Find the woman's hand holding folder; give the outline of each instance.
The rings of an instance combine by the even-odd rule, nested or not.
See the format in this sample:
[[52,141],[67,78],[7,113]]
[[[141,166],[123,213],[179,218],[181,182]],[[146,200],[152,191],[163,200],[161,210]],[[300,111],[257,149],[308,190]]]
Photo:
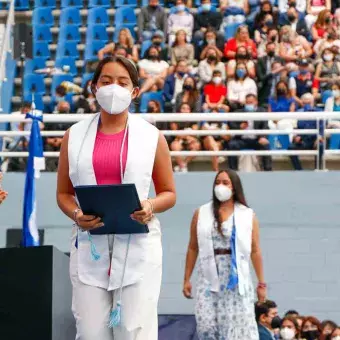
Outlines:
[[149,199],[142,202],[141,203],[142,209],[138,211],[135,211],[131,216],[132,219],[138,222],[143,225],[145,225],[150,222],[152,218],[154,213],[153,210],[153,205],[152,203]]
[[104,223],[102,222],[100,217],[98,217],[90,215],[84,215],[82,211],[82,210],[79,209],[76,214],[75,219],[75,220],[77,224],[82,230],[86,231],[104,226]]

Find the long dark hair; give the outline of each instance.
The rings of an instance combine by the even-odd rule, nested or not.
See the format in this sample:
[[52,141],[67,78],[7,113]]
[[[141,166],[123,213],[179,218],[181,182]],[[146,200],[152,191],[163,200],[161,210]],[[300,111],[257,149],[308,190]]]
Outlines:
[[230,179],[233,189],[233,195],[232,197],[233,201],[241,204],[245,206],[248,206],[246,200],[241,180],[239,176],[236,171],[229,169],[225,169],[227,170],[222,170],[218,172],[214,180],[213,191],[213,212],[215,220],[215,224],[220,234],[223,235],[222,228],[222,223],[220,217],[219,211],[220,209],[221,203],[217,198],[215,194],[214,190],[218,176],[222,173],[226,173]]

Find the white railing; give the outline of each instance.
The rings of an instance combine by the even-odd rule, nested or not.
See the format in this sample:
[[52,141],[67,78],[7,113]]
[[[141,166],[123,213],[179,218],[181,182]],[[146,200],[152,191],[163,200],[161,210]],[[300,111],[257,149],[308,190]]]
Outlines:
[[[257,121],[267,121],[269,120],[278,121],[282,119],[305,120],[316,120],[319,122],[322,120],[340,120],[340,113],[336,112],[303,112],[261,113],[255,112],[253,113],[232,113],[206,114],[202,113],[182,114],[141,114],[140,116],[150,122],[202,122],[206,121],[213,122],[244,121],[252,120]],[[184,135],[205,136],[212,135],[217,136],[230,135],[228,136],[245,135],[305,135],[312,134],[319,135],[319,129],[306,129],[302,130],[296,129],[274,130],[220,130],[183,130],[179,131],[167,130],[163,130],[162,133],[167,136],[177,136]],[[316,156],[319,160],[320,154],[319,145],[316,150],[280,150],[258,151],[253,150],[235,151],[172,151],[171,156],[201,156],[205,157],[218,156],[239,156],[243,155],[268,156],[289,156],[293,155],[306,156]],[[52,123],[56,122],[69,123],[73,123],[91,117],[91,114],[44,114],[43,119],[44,123]],[[17,114],[15,115],[0,115],[0,123],[9,122],[25,122],[30,120],[25,120],[24,115]],[[7,137],[28,136],[30,131],[0,131],[0,137]],[[6,151],[0,153],[0,157],[28,157],[28,152]],[[323,160],[329,156],[340,155],[340,150],[321,150]],[[42,136],[52,136],[56,137],[64,135],[65,131],[42,131]],[[324,135],[329,136],[333,134],[340,134],[340,129],[324,129]],[[60,152],[44,152],[45,157],[58,157]]]
[[2,43],[0,50],[0,112],[4,111],[3,110],[3,106],[2,89],[6,82],[6,65],[7,53],[11,51],[13,42],[12,39],[13,27],[15,20],[15,0],[9,0],[9,8],[7,18],[5,31]]

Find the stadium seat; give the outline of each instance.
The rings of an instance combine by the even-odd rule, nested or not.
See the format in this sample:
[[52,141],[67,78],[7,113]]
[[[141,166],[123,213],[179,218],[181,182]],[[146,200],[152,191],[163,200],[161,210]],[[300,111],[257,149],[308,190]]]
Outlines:
[[93,40],[92,42],[90,41],[86,43],[85,53],[84,58],[86,62],[91,61],[97,61],[98,59],[97,55],[99,50],[103,48],[107,42],[98,40]]
[[71,57],[75,59],[79,59],[79,53],[77,49],[77,42],[71,41],[59,41],[58,44],[56,56],[57,60],[58,59],[62,57]]
[[46,59],[44,58],[39,58],[37,57],[33,59],[26,59],[25,63],[24,72],[25,75],[31,74],[35,74],[35,70],[40,69],[42,69],[46,67]]
[[62,10],[64,8],[72,7],[81,8],[85,5],[83,5],[83,0],[61,0],[61,6]]
[[36,8],[33,10],[32,19],[32,24],[35,25],[46,25],[53,26],[54,24],[54,20],[51,9],[49,8]]
[[97,8],[93,8],[88,11],[88,15],[87,24],[88,26],[96,24],[102,24],[107,26],[109,23],[109,18],[105,8],[99,7]]
[[[149,0],[142,0],[142,5],[141,3],[142,7],[148,6]],[[163,7],[164,7],[164,0],[159,0],[159,5]]]
[[323,104],[325,104],[328,98],[332,97],[332,91],[330,90],[326,90],[322,92],[321,95],[321,100]]
[[34,42],[33,45],[33,53],[34,57],[42,57],[46,59],[49,59],[51,55],[50,53],[49,46],[47,42]]
[[64,81],[68,81],[73,82],[73,78],[71,75],[67,74],[63,74],[59,75],[54,75],[52,78],[51,90],[51,94],[54,96],[55,95],[55,91],[57,87],[58,86]]
[[100,40],[103,41],[107,42],[109,39],[108,34],[106,30],[106,26],[102,25],[92,25],[87,29],[86,34],[86,41]]
[[75,61],[75,59],[71,57],[62,57],[57,59],[56,58],[55,66],[56,68],[60,68],[63,69],[63,66],[69,66],[70,68],[68,72],[68,74],[69,74],[74,77],[75,76],[78,74],[77,67]]
[[81,38],[79,31],[79,27],[76,25],[65,25],[60,27],[59,36],[59,41],[73,41],[80,42]]
[[111,6],[110,0],[89,0],[89,4],[88,7],[91,8],[99,7],[110,8]]
[[41,95],[45,94],[45,90],[44,77],[43,75],[35,74],[28,74],[24,76],[24,95],[29,95],[33,92],[36,94],[41,94]]
[[329,149],[333,150],[338,149],[340,149],[340,134],[333,134],[330,136]]
[[137,19],[133,8],[129,7],[120,7],[122,8],[117,8],[115,15],[115,19],[114,20],[115,26],[120,26],[124,25],[126,27],[130,27],[132,28],[137,25]]
[[138,5],[137,0],[116,0],[115,3],[115,7],[117,8],[122,7],[126,6],[124,7],[129,7],[136,8]]
[[92,79],[93,75],[93,73],[85,73],[82,78],[82,80],[81,87],[84,88],[86,83],[87,83],[88,80]]
[[81,19],[80,12],[79,8],[73,7],[69,7],[71,8],[65,8],[61,10],[60,19],[60,25],[61,27],[65,25],[81,25]]
[[[219,6],[219,4],[218,0],[212,0],[211,3],[212,6],[217,7]],[[195,0],[195,3],[194,3],[196,7],[200,7],[201,5],[201,0]]]
[[148,92],[144,93],[141,97],[140,107],[140,111],[141,113],[145,113],[147,112],[147,108],[149,101],[154,100],[159,102],[161,106],[162,111],[164,111],[164,108],[163,95],[162,91],[157,91],[159,92]]
[[29,1],[27,0],[15,0],[15,10],[18,11],[24,11],[29,10],[30,6],[29,8]]
[[224,33],[225,39],[226,41],[232,38],[234,38],[235,35],[238,27],[242,24],[238,23],[232,23],[234,24],[229,24],[225,26],[225,35]]
[[33,41],[45,41],[51,43],[52,41],[52,34],[50,30],[50,26],[46,25],[34,25],[33,28]]
[[289,136],[288,134],[286,135],[268,135],[268,140],[270,144],[270,149],[273,150],[287,150],[290,144]]
[[[44,111],[45,107],[43,100],[43,96],[42,94],[38,94],[34,93],[34,99],[35,105],[37,110],[41,110]],[[27,102],[32,103],[32,94],[30,93],[26,93],[24,96],[24,101]]]
[[34,3],[34,8],[39,8],[43,7],[52,8],[52,9],[56,8],[56,0],[35,0]]
[[114,33],[113,41],[116,42],[118,42],[119,33],[121,29],[126,28],[128,28],[130,31],[133,38],[134,39],[136,40],[136,32],[134,31],[134,27],[132,27],[128,25],[119,25],[121,26],[116,26]]

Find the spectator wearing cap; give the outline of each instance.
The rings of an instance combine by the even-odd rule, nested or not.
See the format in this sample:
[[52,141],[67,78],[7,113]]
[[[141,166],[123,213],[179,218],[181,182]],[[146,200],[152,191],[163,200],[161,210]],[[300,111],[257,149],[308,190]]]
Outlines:
[[144,93],[149,91],[153,91],[162,90],[164,86],[164,82],[167,75],[167,72],[169,67],[168,63],[160,59],[159,52],[157,48],[152,46],[146,51],[146,58],[138,62],[139,70],[139,75],[141,79],[141,83],[142,83],[139,95],[140,97]]
[[260,303],[255,304],[255,311],[256,319],[258,326],[259,336],[259,340],[275,340],[274,331],[275,328],[279,327],[280,319],[278,315],[278,311],[277,306],[275,302],[270,300]]
[[[237,151],[246,149],[263,150],[269,150],[270,148],[269,142],[266,136],[262,136],[250,135],[242,135],[234,136],[234,138],[229,141],[228,147],[230,150]],[[268,121],[257,121],[249,120],[242,122],[229,122],[228,124],[230,129],[243,130],[264,130],[268,129]],[[258,106],[258,101],[257,96],[252,94],[248,94],[245,100],[244,111],[249,112],[264,112],[264,108]],[[262,156],[262,162],[263,170],[268,171],[272,171],[272,160],[271,156]],[[237,171],[238,169],[238,157],[234,156],[228,156],[228,163],[230,168]]]
[[237,27],[237,31],[235,37],[228,40],[225,45],[224,52],[225,57],[229,59],[235,59],[236,55],[237,48],[240,46],[245,46],[249,54],[255,59],[257,58],[257,50],[255,42],[251,39],[250,39],[248,27],[244,25]]
[[290,7],[294,7],[301,13],[305,13],[306,11],[306,4],[307,0],[278,0],[278,8],[280,13],[286,13],[289,8]]
[[219,109],[224,102],[226,98],[227,93],[227,89],[222,79],[221,73],[218,69],[213,72],[213,76],[211,82],[205,85],[204,88],[205,104],[204,102],[202,109],[203,107],[204,112],[210,112],[210,110],[215,109]]
[[226,79],[226,75],[225,66],[220,60],[220,58],[216,50],[216,48],[212,47],[213,48],[208,48],[206,52],[206,58],[203,60],[199,62],[198,69],[198,73],[200,81],[199,86],[199,88],[203,87],[205,84],[210,82],[212,78],[213,72],[218,69],[221,73],[222,79],[224,82]]
[[185,59],[187,62],[188,66],[191,66],[194,60],[194,49],[193,45],[188,43],[187,40],[187,33],[183,30],[177,30],[175,40],[171,48],[171,65],[174,66],[181,60]]
[[204,40],[196,45],[195,53],[196,59],[200,59],[201,60],[205,59],[208,48],[209,49],[214,47],[219,57],[221,58],[223,57],[224,39],[220,39],[215,30],[211,28],[210,28],[205,32],[204,36]]
[[194,19],[192,14],[188,10],[186,6],[186,0],[176,0],[176,11],[168,16],[168,41],[171,46],[175,40],[176,34],[178,30],[184,30],[186,33],[186,37],[190,42],[192,37],[194,25]]
[[180,60],[177,64],[175,70],[173,74],[168,75],[165,81],[163,92],[163,96],[165,103],[165,112],[173,112],[173,107],[175,103],[177,95],[182,92],[183,86],[185,79],[188,75],[188,66],[186,60]]
[[163,34],[167,35],[167,15],[165,11],[159,4],[159,0],[149,0],[148,5],[142,8],[138,16],[138,31],[140,35],[140,40],[151,40],[153,33],[157,31]]
[[302,106],[302,100],[299,98],[306,93],[312,93],[313,81],[313,74],[314,68],[307,59],[303,59],[298,63],[299,67],[298,71],[294,71],[290,73],[289,80],[289,89],[291,97],[294,99],[299,106]]
[[[201,6],[194,18],[194,42],[197,43],[203,40],[205,32],[210,28],[212,28],[217,32],[219,31],[222,21],[222,17],[221,13],[216,11],[212,10],[211,0],[201,0]],[[221,35],[223,39],[223,35],[221,34]]]
[[[289,150],[314,150],[317,146],[317,137],[314,133],[310,135],[299,135],[294,137],[292,143],[289,147]],[[306,92],[301,98],[303,107],[297,111],[302,112],[311,112],[320,111],[320,109],[314,106],[314,98],[312,94]],[[318,129],[318,124],[316,120],[299,120],[297,124],[297,129]],[[292,164],[295,170],[303,170],[302,166],[298,156],[290,156]],[[319,150],[321,155],[323,146],[322,140],[320,140],[320,145]],[[323,126],[322,122],[320,122],[320,132],[322,137]],[[321,162],[321,156],[319,161]]]
[[304,18],[300,18],[300,14],[297,9],[296,7],[289,7],[287,13],[281,16],[280,22],[280,26],[284,26],[287,25],[291,27],[292,31],[304,37],[308,40],[311,40],[311,35]]
[[237,110],[243,107],[245,103],[246,96],[250,94],[257,96],[257,86],[254,80],[249,77],[246,64],[243,62],[239,62],[236,66],[235,74],[233,79],[228,82],[227,87],[228,89],[227,98],[230,106],[233,111]]
[[105,55],[111,54],[112,55],[116,54],[117,50],[122,48],[126,50],[126,57],[131,60],[135,62],[138,62],[139,58],[138,54],[138,50],[134,42],[134,40],[129,29],[127,28],[122,28],[119,32],[118,38],[118,42],[116,43],[113,42],[108,44],[98,51],[98,59],[101,60],[103,59]]
[[252,58],[251,54],[249,54],[245,46],[239,46],[236,53],[235,59],[229,60],[227,64],[227,78],[229,79],[234,77],[235,75],[235,71],[237,63],[242,62],[246,64],[248,74],[250,78],[256,78],[256,75],[255,64]]
[[201,112],[201,97],[199,92],[197,88],[197,84],[195,79],[193,77],[190,76],[186,77],[183,84],[183,91],[176,96],[176,101],[174,107],[174,112],[179,112],[182,103],[186,103],[190,106],[191,112],[197,113]]

